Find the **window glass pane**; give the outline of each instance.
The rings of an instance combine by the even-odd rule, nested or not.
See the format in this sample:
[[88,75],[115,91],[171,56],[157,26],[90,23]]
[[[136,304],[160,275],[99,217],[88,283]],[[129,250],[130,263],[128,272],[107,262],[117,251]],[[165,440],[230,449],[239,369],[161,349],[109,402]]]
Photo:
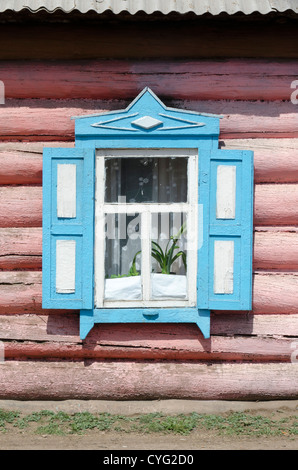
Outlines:
[[141,277],[141,221],[139,213],[133,216],[125,214],[106,214],[105,271],[105,300],[142,300]]
[[186,214],[182,213],[156,213],[152,215],[152,230],[151,234],[152,240],[151,256],[152,260],[151,281],[151,287],[152,299],[187,299],[187,243]]
[[105,158],[106,185],[105,192],[105,202],[111,202],[141,203],[143,202],[164,203],[187,202],[187,157],[166,157],[158,158],[137,157],[133,158]]

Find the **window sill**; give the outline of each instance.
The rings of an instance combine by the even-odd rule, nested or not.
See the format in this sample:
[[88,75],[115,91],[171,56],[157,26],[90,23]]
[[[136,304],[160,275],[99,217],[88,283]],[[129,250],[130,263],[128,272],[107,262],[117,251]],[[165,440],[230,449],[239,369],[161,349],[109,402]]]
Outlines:
[[204,338],[210,338],[210,310],[202,310],[195,307],[189,307],[187,308],[106,308],[90,310],[81,310],[80,315],[80,335],[81,339],[85,339],[91,329],[93,328],[94,324],[115,323],[193,323],[197,325],[203,334]]

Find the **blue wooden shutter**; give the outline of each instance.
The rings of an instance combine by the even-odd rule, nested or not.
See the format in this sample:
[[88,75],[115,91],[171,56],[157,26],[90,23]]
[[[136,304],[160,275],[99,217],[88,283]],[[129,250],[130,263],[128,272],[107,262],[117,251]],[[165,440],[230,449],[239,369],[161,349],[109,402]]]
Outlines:
[[43,308],[56,309],[93,309],[93,254],[94,224],[94,149],[46,148],[44,152],[43,165],[43,275],[42,300]]
[[198,251],[198,308],[216,310],[250,310],[252,301],[252,255],[253,233],[253,152],[249,151],[227,150],[217,150],[213,151],[199,150],[199,194],[200,212],[203,216],[200,221],[201,245]]

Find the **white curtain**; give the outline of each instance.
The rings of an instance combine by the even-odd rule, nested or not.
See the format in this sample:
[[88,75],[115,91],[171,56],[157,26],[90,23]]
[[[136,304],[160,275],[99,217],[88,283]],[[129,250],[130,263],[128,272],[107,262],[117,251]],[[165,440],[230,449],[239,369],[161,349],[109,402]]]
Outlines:
[[[187,201],[187,159],[178,157],[176,158],[131,158],[125,159],[115,158],[106,161],[106,202],[145,202],[174,203]],[[128,274],[133,259],[137,251],[141,250],[141,227],[139,214],[118,216],[110,213],[107,217],[107,226],[114,228],[106,232],[112,232],[112,238],[106,237],[106,257],[105,261],[106,277],[113,275],[124,275]],[[164,249],[171,235],[175,236],[185,221],[185,214],[152,214],[152,240],[156,242]],[[173,266],[173,271],[178,274],[185,274],[184,266],[181,256]],[[124,223],[126,232],[123,239],[123,228],[121,232],[122,239],[119,236],[119,217],[127,217]],[[184,249],[186,243],[183,237],[179,242],[179,250],[175,250],[175,253]],[[152,257],[152,267],[154,272],[160,272],[157,262]],[[137,270],[141,268],[141,260],[140,255],[137,260]],[[114,217],[114,222],[109,219]]]

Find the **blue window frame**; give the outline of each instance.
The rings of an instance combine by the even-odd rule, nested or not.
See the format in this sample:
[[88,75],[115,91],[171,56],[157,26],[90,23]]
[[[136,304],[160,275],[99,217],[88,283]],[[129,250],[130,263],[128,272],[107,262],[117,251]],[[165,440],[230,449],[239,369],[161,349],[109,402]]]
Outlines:
[[[218,150],[218,141],[220,116],[166,107],[149,88],[145,88],[126,109],[97,115],[75,117],[75,148],[45,148],[43,166],[43,309],[80,309],[80,335],[83,340],[96,323],[196,323],[206,339],[210,336],[210,310],[250,310],[252,294],[253,188],[253,151]],[[175,158],[181,156],[176,172],[187,187],[188,196],[178,200],[190,221],[195,221],[195,256],[189,256],[190,267],[186,274],[188,289],[185,299],[161,297],[153,302],[148,285],[159,277],[153,277],[151,260],[159,255],[151,250],[150,227],[152,214],[160,212],[171,214],[178,211],[175,200],[149,200],[145,199],[125,208],[114,199],[105,199],[106,184],[115,185],[115,173],[123,187],[123,177],[130,174],[137,165],[148,152],[153,156]],[[141,212],[140,225],[144,233],[141,248],[141,276],[128,282],[140,285],[143,297],[135,302],[121,301],[117,303],[105,301],[105,295],[97,294],[107,282],[104,259],[107,242],[101,240],[99,227],[105,228],[100,221],[106,213],[127,215],[132,208],[137,211]],[[130,159],[118,161],[127,169],[121,174],[111,172],[108,159],[122,156]],[[145,178],[139,177],[143,191]],[[154,166],[159,168],[153,157]],[[169,164],[167,171],[174,167]]]

